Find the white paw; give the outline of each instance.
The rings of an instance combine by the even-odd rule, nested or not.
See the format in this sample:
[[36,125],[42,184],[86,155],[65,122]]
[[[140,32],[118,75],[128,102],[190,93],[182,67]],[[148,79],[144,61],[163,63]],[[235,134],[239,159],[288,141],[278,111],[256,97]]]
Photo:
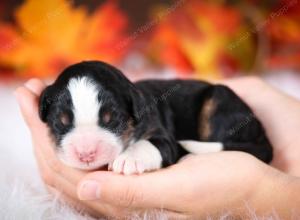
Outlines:
[[123,153],[118,156],[110,166],[110,169],[117,173],[121,173],[127,175],[136,174],[140,174],[144,172],[145,171],[145,167],[142,161],[137,158],[134,157],[129,154],[125,153]]
[[157,148],[148,141],[144,140],[141,140],[130,146],[122,153],[109,165],[109,169],[110,169],[117,173],[121,173],[127,175],[136,174],[140,174],[147,171],[155,170],[161,168],[162,160],[160,153]]

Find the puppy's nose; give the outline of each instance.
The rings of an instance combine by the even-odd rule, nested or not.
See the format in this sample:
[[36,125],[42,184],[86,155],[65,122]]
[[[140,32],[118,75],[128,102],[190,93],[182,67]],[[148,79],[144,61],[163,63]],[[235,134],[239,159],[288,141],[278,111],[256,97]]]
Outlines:
[[96,157],[96,152],[97,154],[96,150],[92,150],[94,151],[84,152],[77,152],[78,159],[82,162],[86,163],[90,163],[94,161]]

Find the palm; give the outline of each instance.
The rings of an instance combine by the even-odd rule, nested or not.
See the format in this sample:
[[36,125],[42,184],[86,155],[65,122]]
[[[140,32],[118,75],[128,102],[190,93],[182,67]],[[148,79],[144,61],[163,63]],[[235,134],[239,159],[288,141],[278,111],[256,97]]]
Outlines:
[[[242,198],[245,198],[245,192],[247,193],[254,189],[260,179],[263,175],[263,170],[268,167],[252,156],[241,152],[223,152],[219,153],[215,153],[193,156],[189,157],[181,162],[166,169],[152,174],[152,178],[157,179],[161,178],[159,172],[162,172],[172,180],[173,189],[172,194],[179,198],[189,196],[195,200],[190,203],[195,205],[200,213],[211,212],[208,210],[216,210],[216,205],[221,208],[233,206],[238,199],[243,204]],[[168,208],[185,212],[196,210],[189,205],[190,210],[183,206],[175,207],[168,207]],[[178,191],[178,186],[184,186],[184,189]],[[228,194],[228,192],[235,192],[235,195]],[[199,207],[199,202],[202,204]],[[179,194],[183,191],[182,195]]]

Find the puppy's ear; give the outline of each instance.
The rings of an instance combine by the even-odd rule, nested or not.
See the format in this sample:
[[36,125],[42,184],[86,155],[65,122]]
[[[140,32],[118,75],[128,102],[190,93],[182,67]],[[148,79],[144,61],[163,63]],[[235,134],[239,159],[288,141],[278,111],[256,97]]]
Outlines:
[[53,102],[53,100],[55,96],[53,93],[53,90],[51,86],[48,86],[41,94],[39,101],[39,115],[40,119],[44,122],[47,122],[47,118],[48,112],[50,107]]
[[129,110],[133,118],[135,123],[137,123],[142,120],[144,112],[145,106],[145,99],[141,92],[138,89],[133,86],[129,89],[130,102],[129,100],[130,106]]

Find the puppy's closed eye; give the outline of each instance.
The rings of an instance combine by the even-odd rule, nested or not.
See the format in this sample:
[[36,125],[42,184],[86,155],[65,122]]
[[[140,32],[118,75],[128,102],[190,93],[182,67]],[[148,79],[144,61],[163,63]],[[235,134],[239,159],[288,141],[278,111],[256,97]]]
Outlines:
[[67,126],[71,124],[71,119],[69,115],[66,113],[64,112],[60,114],[59,117],[60,122],[65,126]]
[[101,119],[102,123],[107,124],[109,124],[111,122],[112,118],[112,112],[111,112],[108,110],[101,112]]

